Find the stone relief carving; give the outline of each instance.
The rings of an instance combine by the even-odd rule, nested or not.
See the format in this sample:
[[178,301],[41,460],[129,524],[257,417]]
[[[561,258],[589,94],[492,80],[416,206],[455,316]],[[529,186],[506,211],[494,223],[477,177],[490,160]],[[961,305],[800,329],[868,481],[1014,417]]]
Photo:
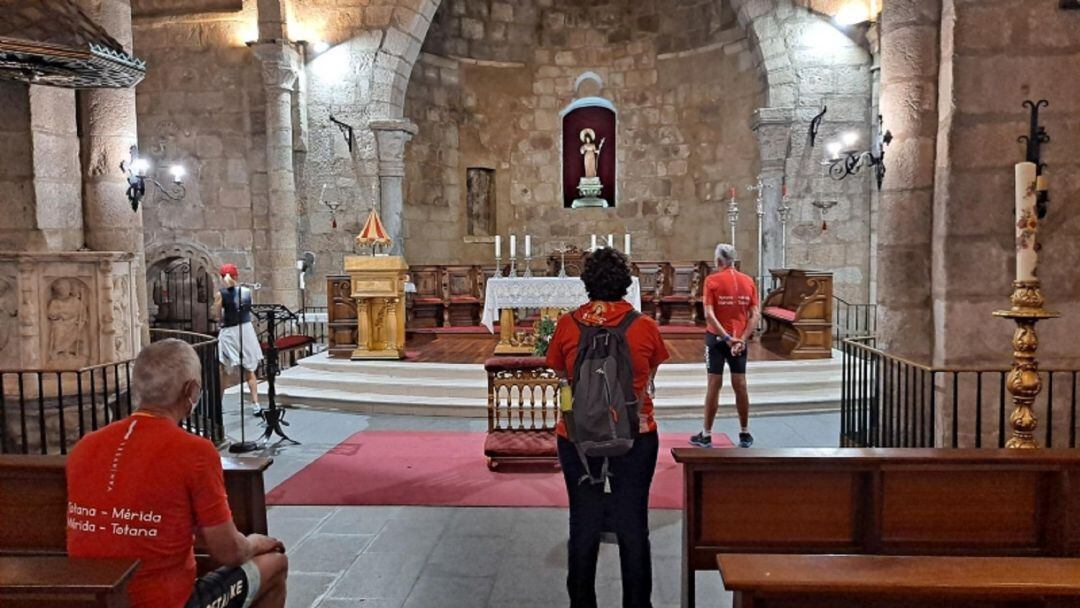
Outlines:
[[112,305],[114,334],[114,352],[118,358],[126,358],[132,354],[128,346],[131,340],[129,324],[131,317],[129,313],[130,288],[128,276],[113,276],[113,301]]
[[0,351],[5,349],[17,334],[18,314],[18,296],[16,288],[10,281],[0,278]]
[[48,353],[53,359],[60,361],[83,358],[88,355],[88,337],[89,308],[87,298],[88,288],[81,280],[69,278],[62,278],[53,281],[50,287],[50,299],[46,309],[46,314],[49,324]]

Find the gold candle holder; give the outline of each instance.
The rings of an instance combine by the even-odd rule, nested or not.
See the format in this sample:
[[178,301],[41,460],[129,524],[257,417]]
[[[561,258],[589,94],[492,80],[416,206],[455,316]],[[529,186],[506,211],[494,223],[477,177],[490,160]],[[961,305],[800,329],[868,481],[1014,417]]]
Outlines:
[[1013,339],[1013,364],[1007,379],[1007,388],[1013,399],[1014,409],[1010,417],[1012,435],[1006,443],[1006,448],[1035,448],[1039,447],[1033,435],[1039,423],[1033,411],[1033,404],[1042,387],[1036,355],[1039,342],[1036,327],[1037,321],[1060,317],[1058,313],[1046,310],[1040,283],[1038,279],[1030,281],[1015,281],[1010,310],[993,312],[994,316],[1013,320],[1017,326]]

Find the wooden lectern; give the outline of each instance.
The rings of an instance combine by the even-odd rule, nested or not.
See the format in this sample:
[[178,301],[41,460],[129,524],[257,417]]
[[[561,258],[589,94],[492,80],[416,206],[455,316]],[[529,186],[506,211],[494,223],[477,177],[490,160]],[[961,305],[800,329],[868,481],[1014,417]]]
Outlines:
[[357,346],[351,356],[351,360],[372,359],[403,359],[405,352],[405,336],[406,302],[404,289],[408,267],[401,256],[346,256],[344,262],[345,270],[351,280],[351,295],[357,306]]

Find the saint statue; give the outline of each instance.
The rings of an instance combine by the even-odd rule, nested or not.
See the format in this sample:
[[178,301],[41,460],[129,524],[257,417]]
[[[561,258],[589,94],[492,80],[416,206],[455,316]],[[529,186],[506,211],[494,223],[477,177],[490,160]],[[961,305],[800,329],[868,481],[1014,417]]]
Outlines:
[[603,137],[597,145],[595,142],[596,135],[593,129],[585,128],[580,133],[580,139],[583,145],[580,147],[580,152],[584,157],[585,178],[598,178],[598,159],[605,141]]
[[76,282],[69,279],[58,279],[51,286],[51,298],[47,307],[47,317],[50,322],[50,333],[49,346],[50,354],[57,357],[79,357],[83,344],[84,331],[87,321],[87,313],[81,290],[77,287]]

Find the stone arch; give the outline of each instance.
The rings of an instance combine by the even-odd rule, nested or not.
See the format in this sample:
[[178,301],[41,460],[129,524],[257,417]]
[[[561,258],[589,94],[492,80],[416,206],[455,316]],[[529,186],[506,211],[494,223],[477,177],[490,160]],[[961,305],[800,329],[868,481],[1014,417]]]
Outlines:
[[405,97],[413,66],[419,54],[435,13],[442,0],[399,0],[393,11],[390,23],[385,31],[374,60],[372,98],[375,108],[373,119],[399,119],[403,117]]
[[185,292],[193,300],[184,306],[183,316],[190,322],[190,327],[163,326],[169,329],[183,329],[206,332],[211,329],[210,309],[211,295],[214,287],[213,281],[220,264],[219,258],[202,244],[188,240],[181,240],[170,243],[152,243],[146,247],[147,270],[145,277],[148,296],[147,318],[153,322],[160,312],[170,318],[174,318],[173,311],[162,311],[163,304],[156,300],[155,283],[165,270],[173,268],[183,260],[188,262],[188,269]]
[[178,258],[186,258],[199,263],[209,271],[219,267],[220,263],[219,257],[205,246],[192,240],[182,239],[168,243],[155,242],[147,245],[145,249],[146,268],[148,273],[153,269],[158,268]]

